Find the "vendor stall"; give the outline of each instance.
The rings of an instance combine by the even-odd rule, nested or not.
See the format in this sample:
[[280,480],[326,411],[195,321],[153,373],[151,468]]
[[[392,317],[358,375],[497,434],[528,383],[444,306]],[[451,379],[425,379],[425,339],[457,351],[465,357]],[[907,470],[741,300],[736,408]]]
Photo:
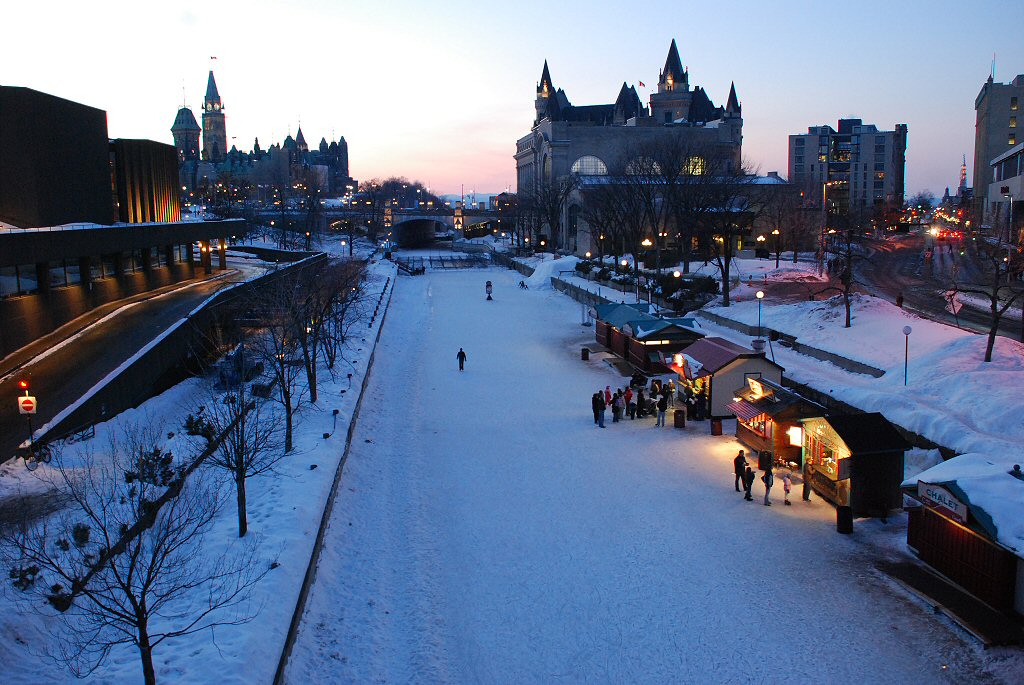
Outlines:
[[699,324],[692,318],[677,319],[635,320],[623,324],[622,331],[627,337],[628,361],[646,374],[655,374],[668,373],[669,369],[663,363],[664,359],[681,350],[685,349],[705,335],[699,329]]
[[670,368],[679,375],[679,382],[686,394],[702,398],[706,402],[708,416],[713,419],[730,418],[734,415],[726,405],[732,402],[735,389],[745,384],[747,378],[761,378],[781,384],[783,367],[767,359],[763,352],[756,352],[719,337],[706,337],[695,342],[675,355]]
[[885,515],[888,511],[902,506],[900,487],[903,477],[904,453],[910,446],[890,422],[878,413],[835,415],[803,420],[803,463],[805,476],[818,494],[839,506],[850,506],[855,516]]
[[798,467],[802,461],[803,431],[801,420],[825,415],[825,408],[767,379],[748,377],[745,386],[735,392],[735,397],[726,407],[737,416],[736,438],[755,453],[766,451],[770,453],[776,466]]
[[928,469],[903,483],[903,492],[917,504],[908,508],[907,545],[929,566],[996,610],[1024,613],[1024,532],[1019,523],[1024,519],[1024,474],[1008,460],[977,454],[968,454],[955,457]]
[[596,321],[595,328],[595,338],[598,343],[608,348],[614,354],[624,359],[628,358],[628,335],[622,332],[623,326],[632,321],[646,321],[655,322],[660,320],[650,313],[651,305],[646,303],[626,304],[613,304],[599,305],[593,308],[593,314]]

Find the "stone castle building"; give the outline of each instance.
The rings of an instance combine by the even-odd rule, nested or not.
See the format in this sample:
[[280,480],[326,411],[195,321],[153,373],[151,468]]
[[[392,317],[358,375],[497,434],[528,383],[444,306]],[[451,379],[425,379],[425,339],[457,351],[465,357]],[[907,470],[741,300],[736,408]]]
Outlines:
[[290,187],[300,180],[307,183],[314,181],[324,193],[341,195],[355,183],[349,174],[348,149],[344,137],[330,143],[323,137],[316,149],[310,151],[300,125],[295,139],[289,134],[282,143],[275,144],[264,150],[256,138],[251,152],[242,152],[233,145],[228,150],[224,107],[211,69],[204,99],[201,128],[190,108],[184,106],[178,110],[171,130],[179,162],[179,181],[184,190],[190,192],[203,183],[215,183],[220,179],[230,177],[259,185]]
[[[646,106],[641,100],[634,86],[623,83],[613,104],[573,105],[563,89],[555,87],[546,60],[536,91],[535,109],[536,115],[531,131],[518,140],[515,154],[518,192],[527,195],[539,186],[572,174],[595,176],[606,175],[618,165],[623,165],[644,146],[681,132],[693,139],[695,145],[719,147],[731,158],[730,167],[741,168],[742,115],[734,84],[730,88],[725,107],[716,106],[703,87],[690,85],[688,70],[683,68],[675,40],[670,45],[664,68],[660,71],[656,92],[651,93]],[[556,246],[573,251],[581,249],[567,208],[560,236],[551,236]]]

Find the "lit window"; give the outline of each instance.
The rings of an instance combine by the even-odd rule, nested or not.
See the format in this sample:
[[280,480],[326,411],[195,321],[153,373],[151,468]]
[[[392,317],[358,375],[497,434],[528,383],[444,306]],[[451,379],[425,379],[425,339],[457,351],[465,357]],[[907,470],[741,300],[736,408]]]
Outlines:
[[1014,133],[1010,133],[1008,139],[1008,145],[1012,146],[1017,144],[1016,143],[1016,137]]
[[1011,111],[1017,111],[1018,109],[1018,98],[1016,97],[1011,97],[1010,102],[1010,107]]
[[686,169],[685,173],[689,175],[704,175],[706,168],[706,162],[702,157],[696,156],[687,158]]
[[1016,116],[1011,116],[1009,122],[1009,127],[1012,128],[1016,128],[1017,126],[1017,121]]
[[603,161],[597,157],[588,155],[579,158],[573,164],[570,172],[585,176],[594,176],[607,175],[608,172],[607,167]]

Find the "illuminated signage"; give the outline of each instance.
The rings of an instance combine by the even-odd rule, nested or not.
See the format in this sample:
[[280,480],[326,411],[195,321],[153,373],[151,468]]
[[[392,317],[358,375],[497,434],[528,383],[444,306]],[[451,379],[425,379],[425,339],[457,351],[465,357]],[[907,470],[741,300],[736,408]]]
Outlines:
[[967,507],[946,489],[940,486],[918,481],[918,495],[926,505],[942,510],[953,519],[962,523],[967,523]]

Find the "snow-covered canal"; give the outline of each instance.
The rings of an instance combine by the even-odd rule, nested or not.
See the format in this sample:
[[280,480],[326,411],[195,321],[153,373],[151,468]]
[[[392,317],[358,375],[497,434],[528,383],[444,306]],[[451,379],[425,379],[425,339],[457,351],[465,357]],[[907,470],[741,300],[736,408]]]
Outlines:
[[[514,271],[438,273],[398,280],[326,544],[318,578],[290,665],[288,682],[403,683],[702,682],[826,683],[979,682],[994,663],[933,613],[902,595],[874,567],[877,540],[893,540],[880,522],[859,522],[854,536],[836,534],[834,509],[819,501],[783,507],[778,486],[773,507],[745,501],[734,491],[730,461],[738,446],[732,438],[710,438],[706,421],[682,430],[655,427],[652,419],[594,427],[589,405],[592,392],[624,382],[604,361],[581,362],[579,347],[593,332],[580,326],[580,306],[549,290],[519,290]],[[495,283],[495,301],[484,301],[486,279]],[[469,357],[460,374],[456,356],[461,345]]]

